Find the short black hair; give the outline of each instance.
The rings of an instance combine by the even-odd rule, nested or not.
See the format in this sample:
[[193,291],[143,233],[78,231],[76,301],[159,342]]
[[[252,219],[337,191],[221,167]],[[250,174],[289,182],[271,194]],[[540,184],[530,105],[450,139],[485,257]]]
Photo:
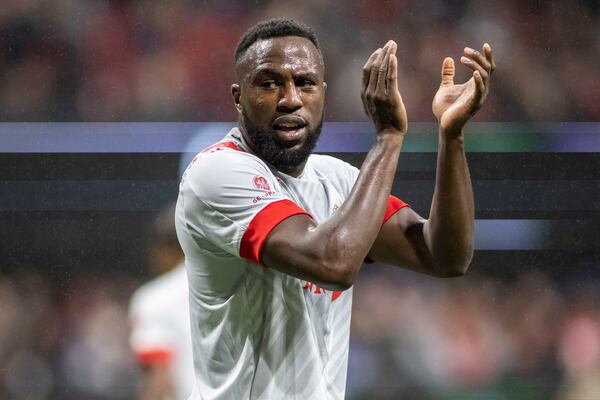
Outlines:
[[238,62],[249,47],[258,40],[263,40],[275,37],[296,36],[305,38],[311,41],[318,51],[319,55],[322,60],[322,55],[319,43],[315,33],[310,27],[296,20],[288,18],[276,18],[260,22],[247,30],[238,43],[235,52],[235,61]]

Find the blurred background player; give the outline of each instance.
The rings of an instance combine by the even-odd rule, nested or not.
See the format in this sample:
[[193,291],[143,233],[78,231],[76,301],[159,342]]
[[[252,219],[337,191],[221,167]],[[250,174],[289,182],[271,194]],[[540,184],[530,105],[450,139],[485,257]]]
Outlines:
[[187,278],[183,255],[176,237],[174,221],[174,204],[158,213],[154,222],[149,264],[153,274],[158,276],[138,288],[132,296],[130,304],[130,319],[132,327],[130,341],[135,357],[143,372],[143,376],[138,398],[145,400],[156,399],[186,399],[190,392],[193,379],[192,353],[189,314]]

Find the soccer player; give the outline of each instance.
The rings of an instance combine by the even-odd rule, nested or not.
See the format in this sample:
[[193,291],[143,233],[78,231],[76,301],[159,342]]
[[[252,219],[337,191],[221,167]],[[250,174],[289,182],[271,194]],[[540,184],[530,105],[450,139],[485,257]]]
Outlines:
[[131,328],[130,343],[135,356],[142,369],[142,383],[139,393],[139,400],[186,400],[192,391],[194,377],[188,299],[188,285],[183,255],[175,234],[174,205],[159,212],[155,220],[150,261],[154,273],[159,273],[157,277],[138,288],[133,295],[130,302],[130,314]]
[[363,68],[362,99],[366,112],[375,125],[375,141],[360,170],[334,158],[311,154],[321,131],[326,87],[323,60],[318,41],[311,29],[293,20],[279,19],[258,23],[243,35],[235,51],[236,81],[231,90],[238,115],[238,127],[231,130],[221,141],[198,154],[182,177],[176,213],[177,234],[185,254],[190,288],[190,305],[195,372],[194,399],[343,399],[345,391],[353,281],[366,258],[441,277],[459,276],[465,273],[473,253],[474,212],[472,191],[463,145],[463,127],[485,101],[494,64],[489,44],[480,52],[466,47],[461,63],[473,72],[467,83],[454,85],[455,65],[449,57],[443,61],[441,86],[433,101],[433,111],[439,122],[439,147],[436,182],[429,220],[421,217],[401,200],[390,195],[402,144],[409,125],[397,82],[396,44],[391,40],[371,55]]

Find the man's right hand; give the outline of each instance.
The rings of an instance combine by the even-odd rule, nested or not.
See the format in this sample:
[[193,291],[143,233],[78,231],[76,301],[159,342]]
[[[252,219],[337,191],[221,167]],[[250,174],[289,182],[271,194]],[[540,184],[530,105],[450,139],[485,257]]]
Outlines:
[[378,135],[394,134],[403,136],[407,133],[408,123],[406,111],[397,85],[397,63],[396,52],[397,46],[394,40],[389,40],[384,47],[377,50],[370,56],[363,68],[363,75],[361,96],[365,110],[370,119],[374,122]]

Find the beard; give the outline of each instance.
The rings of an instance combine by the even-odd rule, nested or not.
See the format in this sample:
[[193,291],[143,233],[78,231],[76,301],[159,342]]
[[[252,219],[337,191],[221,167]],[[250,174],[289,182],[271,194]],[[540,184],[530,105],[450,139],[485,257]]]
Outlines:
[[301,164],[306,161],[315,148],[321,132],[323,121],[323,112],[317,125],[312,129],[306,127],[307,133],[305,141],[299,148],[293,149],[289,147],[289,143],[279,141],[274,130],[270,127],[265,130],[260,130],[248,117],[244,111],[242,111],[242,123],[245,131],[254,146],[256,151],[261,158],[269,163],[282,172],[287,172],[292,170]]

